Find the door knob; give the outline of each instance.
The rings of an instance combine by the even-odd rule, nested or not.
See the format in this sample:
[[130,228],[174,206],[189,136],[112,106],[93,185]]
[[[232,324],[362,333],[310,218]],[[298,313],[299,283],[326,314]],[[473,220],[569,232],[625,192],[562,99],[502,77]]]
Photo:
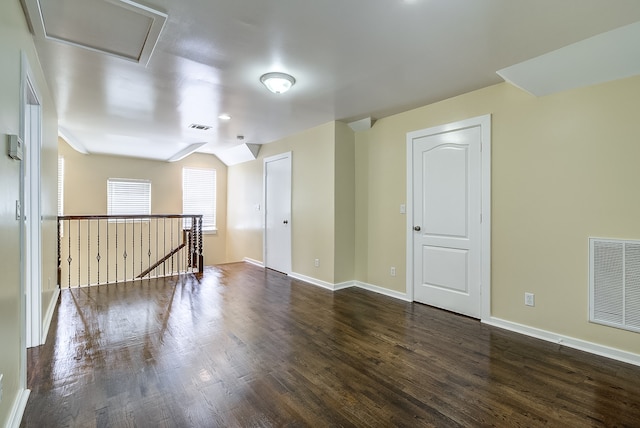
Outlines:
[[414,230],[416,231],[420,231],[421,229],[421,227],[419,226],[414,226]]
[[288,224],[288,220],[284,220],[283,222],[284,224]]

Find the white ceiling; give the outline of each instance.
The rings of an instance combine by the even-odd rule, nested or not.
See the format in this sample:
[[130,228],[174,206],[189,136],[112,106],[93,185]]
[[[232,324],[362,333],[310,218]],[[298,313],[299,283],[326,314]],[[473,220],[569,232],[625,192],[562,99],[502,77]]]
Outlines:
[[[35,31],[36,48],[57,106],[60,126],[67,138],[90,153],[102,153],[167,160],[191,147],[199,147],[199,152],[218,153],[240,144],[237,135],[245,136],[241,143],[262,144],[332,120],[351,121],[371,116],[376,119],[503,81],[496,71],[576,42],[640,20],[640,1],[634,0],[193,0],[189,1],[149,0],[143,4],[168,16],[148,63],[133,61],[52,40]],[[110,18],[104,3],[119,4],[123,0],[82,0],[83,7],[77,7],[78,0],[57,0],[57,14],[75,25],[94,9],[106,25],[86,24],[88,35],[97,28],[117,28],[116,34],[129,31]],[[258,80],[262,74],[273,71],[288,72],[298,81],[288,93],[277,95],[268,92]],[[213,126],[206,132],[187,128],[193,123]],[[232,115],[230,122],[217,119],[223,112]],[[57,28],[59,33],[68,34],[63,25]]]

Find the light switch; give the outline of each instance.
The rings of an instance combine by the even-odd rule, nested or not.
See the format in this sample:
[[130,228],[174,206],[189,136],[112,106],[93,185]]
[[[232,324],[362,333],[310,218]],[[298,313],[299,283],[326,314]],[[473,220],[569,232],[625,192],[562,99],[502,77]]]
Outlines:
[[16,220],[21,220],[21,205],[19,200],[16,200]]
[[400,207],[400,213],[402,214],[406,214],[406,206],[405,204],[401,204]]

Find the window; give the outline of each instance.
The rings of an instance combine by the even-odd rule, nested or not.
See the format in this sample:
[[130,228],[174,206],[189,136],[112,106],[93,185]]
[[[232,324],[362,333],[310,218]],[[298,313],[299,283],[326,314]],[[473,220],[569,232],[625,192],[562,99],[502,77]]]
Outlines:
[[[203,215],[203,231],[216,231],[216,169],[183,168],[183,214]],[[191,228],[191,219],[185,219],[184,228]]]
[[151,212],[151,182],[147,180],[139,180],[129,179],[111,178],[107,180],[107,215],[149,215]]

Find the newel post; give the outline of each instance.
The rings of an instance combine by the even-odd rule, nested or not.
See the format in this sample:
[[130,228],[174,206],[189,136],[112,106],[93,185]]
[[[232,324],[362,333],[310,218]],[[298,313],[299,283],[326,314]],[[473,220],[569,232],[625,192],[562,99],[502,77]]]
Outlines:
[[61,221],[58,217],[57,226],[57,262],[58,260],[57,269],[57,284],[58,288],[61,288]]
[[198,247],[198,271],[199,273],[203,273],[204,267],[203,256],[203,237],[202,226],[203,220],[202,216],[198,216],[198,242],[199,240]]

